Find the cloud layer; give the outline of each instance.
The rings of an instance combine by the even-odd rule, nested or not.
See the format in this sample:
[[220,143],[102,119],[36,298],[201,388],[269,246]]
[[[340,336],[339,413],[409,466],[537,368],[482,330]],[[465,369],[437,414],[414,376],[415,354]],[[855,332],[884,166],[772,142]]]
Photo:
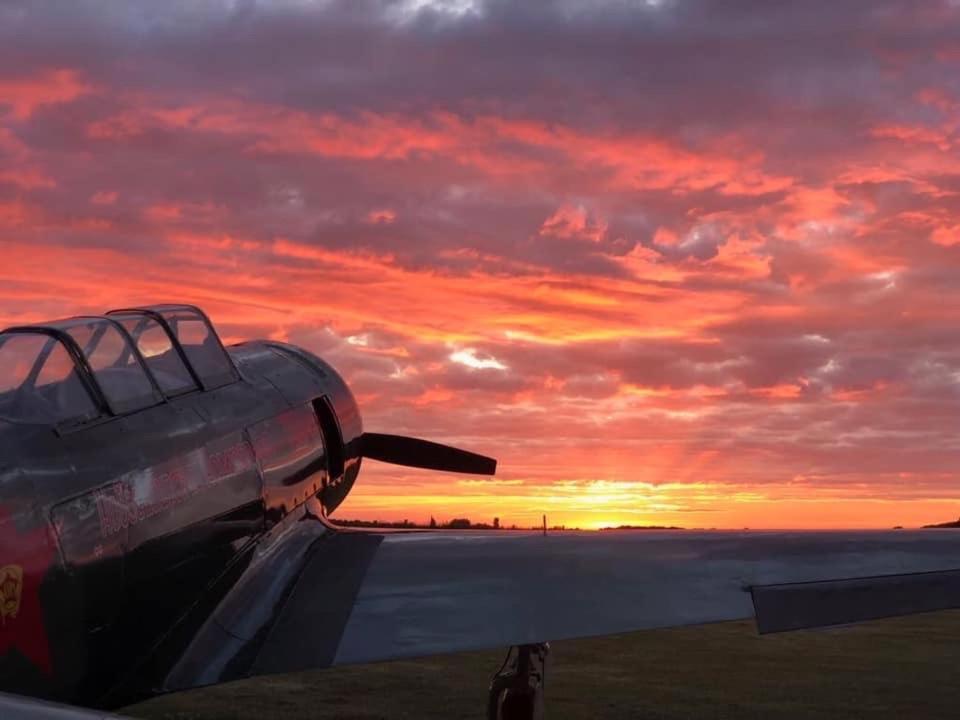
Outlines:
[[881,526],[943,520],[960,514],[958,415],[960,395],[960,42],[960,7],[950,2],[793,3],[680,1],[513,2],[336,0],[327,2],[5,3],[0,12],[0,323],[11,324],[144,302],[184,299],[207,307],[228,340],[265,336],[298,342],[328,357],[356,388],[368,427],[464,444],[501,458],[501,478],[494,483],[368,466],[345,513],[395,518],[460,515],[527,524],[544,511],[559,523],[655,522],[699,526]]

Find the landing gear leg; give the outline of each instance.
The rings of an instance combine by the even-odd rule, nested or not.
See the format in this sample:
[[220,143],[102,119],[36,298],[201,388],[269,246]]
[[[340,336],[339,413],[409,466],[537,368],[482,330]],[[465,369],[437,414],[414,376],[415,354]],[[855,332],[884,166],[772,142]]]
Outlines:
[[518,646],[510,649],[504,662],[490,684],[487,709],[487,720],[541,720],[544,716],[544,696],[546,661],[549,651],[549,643],[540,643]]

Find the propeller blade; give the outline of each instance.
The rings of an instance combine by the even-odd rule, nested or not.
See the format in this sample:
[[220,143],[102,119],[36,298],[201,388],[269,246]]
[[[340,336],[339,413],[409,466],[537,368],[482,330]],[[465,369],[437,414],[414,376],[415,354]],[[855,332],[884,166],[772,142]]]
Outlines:
[[362,456],[393,464],[444,471],[485,475],[495,475],[497,461],[495,459],[453,447],[411,437],[376,433],[363,433],[362,438]]

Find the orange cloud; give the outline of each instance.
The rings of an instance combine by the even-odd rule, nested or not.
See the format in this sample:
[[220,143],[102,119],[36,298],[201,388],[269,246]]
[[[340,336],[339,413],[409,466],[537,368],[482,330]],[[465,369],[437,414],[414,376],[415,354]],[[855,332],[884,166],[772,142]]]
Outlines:
[[16,120],[24,121],[30,118],[38,108],[70,102],[92,91],[92,87],[81,80],[77,72],[69,69],[46,70],[32,76],[4,80],[0,80],[0,109],[5,105]]
[[793,181],[790,177],[770,175],[762,170],[763,155],[720,144],[706,151],[694,152],[657,137],[625,133],[590,135],[561,125],[507,120],[493,116],[467,118],[438,110],[420,121],[396,115],[366,112],[352,118],[333,114],[312,115],[279,107],[212,98],[203,105],[161,106],[159,99],[139,98],[140,107],[89,124],[87,134],[98,141],[128,139],[157,128],[232,136],[242,139],[251,153],[313,154],[330,157],[372,160],[407,160],[420,156],[443,156],[496,177],[547,177],[554,164],[508,149],[517,146],[552,152],[585,169],[593,167],[608,171],[611,187],[629,189],[682,188],[690,192],[719,186],[721,192],[733,194],[761,194],[789,188]]
[[591,218],[584,207],[564,204],[555,213],[545,220],[539,231],[542,236],[568,239],[581,238],[594,242],[599,242],[607,232],[607,223]]

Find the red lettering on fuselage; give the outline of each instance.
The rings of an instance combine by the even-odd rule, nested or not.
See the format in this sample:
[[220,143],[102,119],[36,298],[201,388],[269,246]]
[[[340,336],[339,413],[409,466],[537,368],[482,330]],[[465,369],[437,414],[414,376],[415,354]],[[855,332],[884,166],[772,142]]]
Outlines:
[[207,464],[209,477],[213,480],[221,479],[249,469],[255,464],[252,450],[247,442],[241,441],[219,452],[209,455]]
[[172,461],[141,471],[136,471],[98,490],[94,494],[101,535],[107,537],[185,502],[192,496],[213,484],[238,473],[249,471],[255,466],[252,450],[244,440],[225,449],[212,454],[202,447]]

